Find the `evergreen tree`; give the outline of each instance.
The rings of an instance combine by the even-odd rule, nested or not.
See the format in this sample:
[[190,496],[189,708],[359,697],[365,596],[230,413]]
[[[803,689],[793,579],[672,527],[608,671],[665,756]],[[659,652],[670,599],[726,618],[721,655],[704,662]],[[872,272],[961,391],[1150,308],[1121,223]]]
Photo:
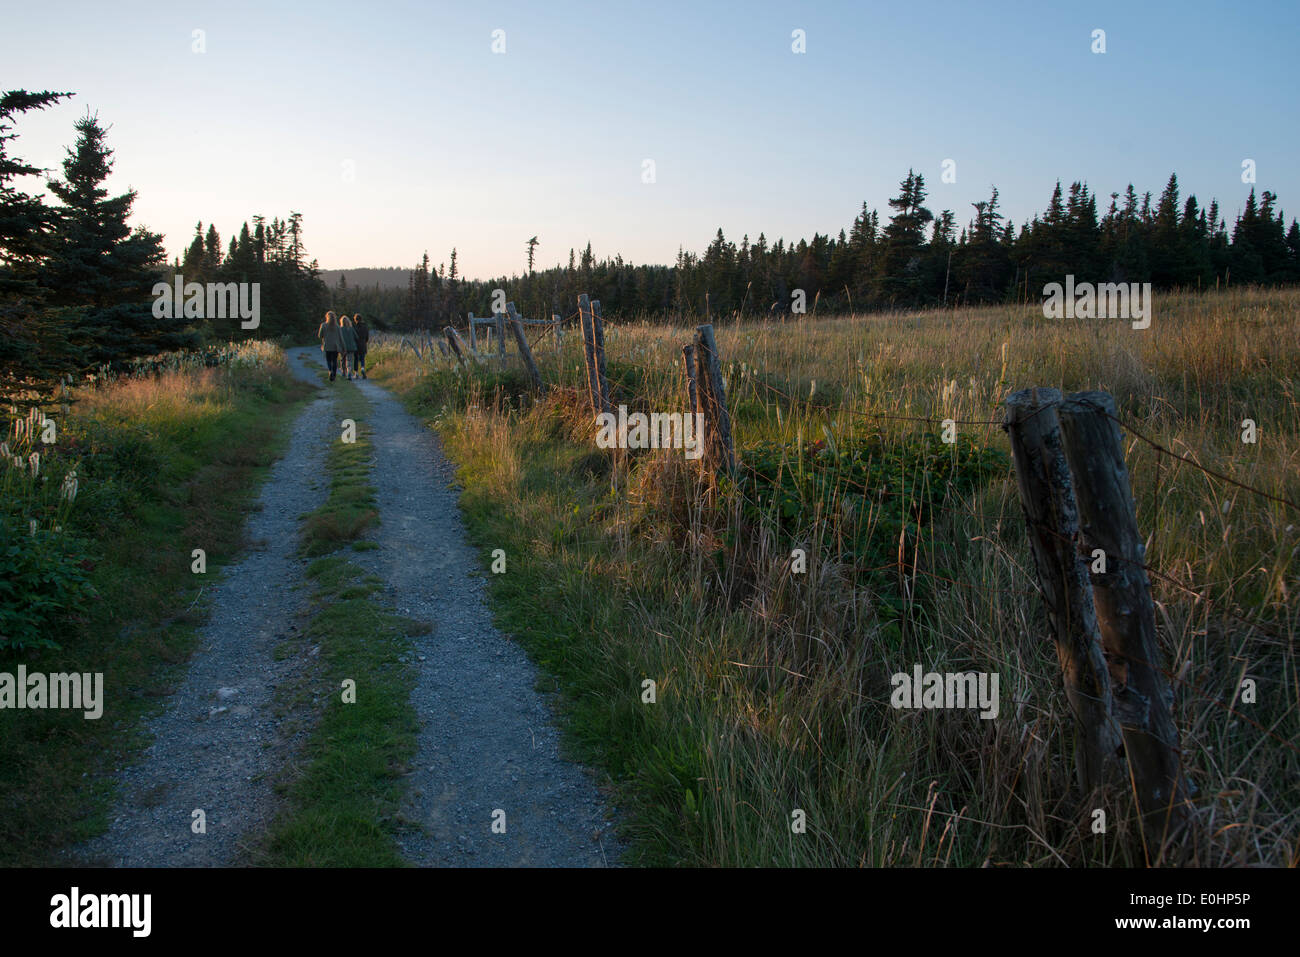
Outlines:
[[969,242],[963,253],[959,274],[963,282],[963,295],[966,300],[981,302],[993,301],[1002,297],[1010,280],[1010,251],[1002,242],[1004,234],[1002,223],[1005,217],[998,211],[998,190],[993,186],[989,200],[972,203],[976,213],[969,232]]
[[919,301],[922,295],[921,252],[925,241],[924,228],[933,218],[932,212],[923,205],[926,195],[923,176],[909,169],[907,176],[900,184],[900,195],[887,201],[895,211],[884,231],[883,242],[884,246],[875,277],[879,298],[885,302],[905,304]]
[[16,177],[40,174],[41,170],[8,153],[8,143],[16,138],[13,121],[26,112],[44,109],[73,94],[16,90],[0,94],[0,401],[25,407],[52,393],[60,377],[76,370],[84,361],[70,342],[72,328],[79,317],[74,311],[53,309],[48,306],[49,286],[41,268],[55,214],[40,196],[29,195],[12,185]]
[[206,246],[204,242],[203,225],[201,221],[196,224],[194,237],[187,249],[180,267],[181,272],[187,282],[202,282],[206,281],[208,274]]
[[203,260],[206,276],[215,276],[221,267],[223,261],[220,238],[214,225],[210,223],[204,241],[204,256]]
[[55,304],[84,308],[75,337],[91,365],[119,362],[129,358],[183,347],[197,340],[182,318],[155,318],[152,291],[166,261],[161,236],[141,228],[132,229],[127,222],[136,196],[134,190],[112,197],[103,185],[113,169],[112,151],[105,146],[105,130],[94,115],[88,114],[76,123],[77,141],[63,162],[64,179],[49,181],[49,188],[64,204],[59,210],[46,266]]

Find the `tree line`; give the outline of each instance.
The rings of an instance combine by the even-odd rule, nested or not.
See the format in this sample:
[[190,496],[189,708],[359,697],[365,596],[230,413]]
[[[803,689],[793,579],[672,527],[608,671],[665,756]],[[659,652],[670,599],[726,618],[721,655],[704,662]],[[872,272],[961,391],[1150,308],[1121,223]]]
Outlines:
[[[18,116],[48,107],[73,94],[16,90],[0,95],[0,401],[24,405],[52,392],[61,380],[162,352],[248,336],[309,338],[326,308],[363,313],[379,328],[432,328],[465,323],[465,313],[491,314],[500,288],[528,317],[569,316],[581,291],[600,299],[607,315],[721,319],[798,313],[1038,300],[1045,285],[1070,275],[1097,282],[1150,282],[1158,288],[1203,288],[1228,283],[1300,283],[1300,228],[1293,218],[1288,229],[1274,192],[1253,190],[1230,230],[1216,200],[1203,208],[1194,195],[1183,200],[1174,174],[1160,194],[1112,193],[1104,214],[1087,184],[1056,185],[1045,211],[1017,229],[1001,212],[996,187],[959,232],[953,211],[931,212],[924,177],[910,169],[888,204],[888,219],[864,203],[848,231],[793,242],[726,238],[721,228],[702,254],[680,250],[673,265],[632,264],[619,255],[597,260],[590,243],[580,252],[570,249],[567,264],[535,270],[536,236],[526,240],[526,272],[487,280],[465,280],[455,248],[435,269],[427,253],[409,274],[406,289],[323,283],[316,261],[306,259],[301,213],[270,220],[255,215],[224,246],[215,226],[199,223],[184,256],[168,265],[159,233],[128,225],[136,192],[111,195],[105,184],[114,164],[103,124],[89,112],[78,121],[59,176],[45,181],[57,205],[19,188],[19,179],[46,173],[9,153]],[[262,312],[256,329],[244,329],[238,320],[157,314],[154,288],[178,274],[188,283],[258,283]]]
[[[99,118],[89,112],[75,123],[76,138],[62,162],[62,175],[44,182],[57,204],[51,204],[45,195],[19,189],[19,179],[47,173],[10,153],[17,119],[26,113],[47,108],[74,94],[17,90],[0,94],[0,400],[7,405],[32,405],[53,394],[62,380],[81,377],[102,367],[119,368],[145,356],[249,336],[302,335],[318,321],[328,294],[314,262],[305,262],[300,214],[268,223],[256,216],[251,231],[247,223],[224,252],[215,228],[199,229],[183,260],[168,264],[161,235],[128,223],[137,195],[133,190],[113,196],[105,185],[115,163]],[[261,283],[261,312],[257,329],[243,329],[238,320],[158,315],[155,285],[172,282],[178,272],[188,282]]]
[[[1274,192],[1252,190],[1230,231],[1217,200],[1203,207],[1193,194],[1183,199],[1174,173],[1157,199],[1129,185],[1123,193],[1111,193],[1105,213],[1099,213],[1098,198],[1085,183],[1056,184],[1045,211],[1017,228],[1000,210],[998,189],[974,204],[972,216],[959,232],[953,211],[931,212],[924,177],[910,169],[889,204],[888,220],[864,202],[849,230],[790,242],[744,236],[738,246],[720,229],[702,254],[680,250],[673,265],[635,265],[618,256],[597,260],[589,243],[580,254],[570,249],[568,264],[477,282],[457,277],[454,249],[451,270],[430,268],[428,256],[411,273],[407,291],[368,289],[369,305],[383,326],[430,328],[466,320],[462,310],[490,313],[495,289],[501,289],[528,317],[569,316],[581,291],[601,300],[606,313],[664,318],[732,318],[812,312],[1037,301],[1046,283],[1063,281],[1067,273],[1091,282],[1151,282],[1155,288],[1206,288],[1231,283],[1289,284],[1300,282],[1300,228],[1293,217],[1288,228]],[[348,291],[330,288],[333,301],[348,302]],[[525,244],[531,261],[537,237]]]

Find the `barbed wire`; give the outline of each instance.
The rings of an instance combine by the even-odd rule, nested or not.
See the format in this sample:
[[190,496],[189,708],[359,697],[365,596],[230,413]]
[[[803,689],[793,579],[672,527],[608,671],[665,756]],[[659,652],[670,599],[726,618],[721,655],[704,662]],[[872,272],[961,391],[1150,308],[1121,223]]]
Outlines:
[[[1155,450],[1159,469],[1160,455],[1167,455],[1212,477],[1268,500],[1295,508],[1300,508],[1295,502],[1251,486],[1202,465],[1193,459],[1176,453],[1148,437],[1127,421],[1095,406],[1118,425]],[[1229,617],[1275,640],[1284,640],[1260,622],[1243,616],[1208,594],[1206,589],[1191,587],[1148,564],[1116,555],[1117,560],[1135,565],[1151,576],[1174,587],[1193,598],[1211,605]],[[860,491],[868,496],[887,496],[912,499],[918,506],[948,514],[971,518],[972,512],[950,508],[940,503],[926,500],[907,492],[880,488],[872,489],[841,475],[835,479],[837,485]],[[874,412],[841,407],[841,411],[871,419],[917,422],[933,426],[937,420],[942,422],[938,415],[916,416]],[[757,377],[749,377],[748,382],[773,394],[794,405],[804,401]],[[950,419],[954,424],[1010,427],[1006,419]],[[760,511],[770,507],[741,494],[743,498]],[[742,460],[739,467],[757,475],[763,474]],[[581,312],[574,312],[561,321],[565,324],[581,316]],[[1042,403],[1031,415],[1036,415],[1054,406]],[[556,326],[552,322],[536,341],[540,340]],[[949,579],[947,583],[979,588]],[[571,388],[564,390],[580,396],[580,389]],[[1060,535],[1055,529],[1046,529],[1051,535]],[[939,578],[921,568],[920,573]]]
[[1209,468],[1189,457],[1178,454],[1147,437],[1130,423],[1111,414],[1099,407],[1095,407],[1109,418],[1160,454],[1167,455],[1176,460],[1192,466],[1202,472],[1243,490],[1277,503],[1285,505],[1293,509],[1300,510],[1300,504],[1288,498],[1277,496],[1239,481]]

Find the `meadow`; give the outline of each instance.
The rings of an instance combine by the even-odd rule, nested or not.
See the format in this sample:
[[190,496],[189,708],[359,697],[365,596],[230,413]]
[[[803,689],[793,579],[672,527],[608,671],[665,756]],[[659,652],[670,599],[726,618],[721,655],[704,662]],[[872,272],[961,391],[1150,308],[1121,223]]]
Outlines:
[[[435,351],[421,360],[396,337],[376,336],[369,357],[372,377],[395,390],[438,431],[463,483],[462,507],[483,555],[505,548],[509,570],[489,577],[500,624],[527,647],[561,702],[574,755],[601,767],[616,787],[635,862],[698,865],[964,866],[1197,864],[1294,866],[1300,839],[1300,706],[1295,647],[1300,517],[1290,502],[1300,501],[1300,292],[1241,288],[1221,292],[1156,294],[1151,328],[1098,319],[1045,319],[1036,305],[805,317],[786,322],[715,322],[740,469],[719,482],[670,449],[616,454],[596,448],[578,334],[566,334],[559,353],[549,332],[533,345],[549,393],[532,399],[517,359],[459,370]],[[1145,843],[1127,790],[1079,795],[1071,757],[1073,732],[1017,497],[1000,404],[1010,391],[1033,386],[1110,391],[1126,424],[1126,454],[1188,774],[1196,789],[1194,823],[1175,847]],[[606,344],[614,403],[645,412],[681,411],[686,403],[681,351],[693,328],[607,316]],[[925,670],[997,672],[1003,697],[999,716],[890,708],[890,674]],[[942,419],[957,421],[957,442],[939,440]],[[794,571],[793,549],[807,553],[807,572]],[[1091,827],[1098,806],[1108,815],[1104,834]],[[1252,702],[1241,696],[1245,677],[1258,687]],[[1256,424],[1255,442],[1243,441],[1245,419]]]

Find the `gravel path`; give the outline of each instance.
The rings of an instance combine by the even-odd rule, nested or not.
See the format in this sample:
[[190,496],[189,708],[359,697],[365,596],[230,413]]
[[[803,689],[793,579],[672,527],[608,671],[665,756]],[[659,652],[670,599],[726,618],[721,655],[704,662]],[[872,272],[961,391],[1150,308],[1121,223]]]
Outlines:
[[[378,385],[364,380],[375,459],[371,472],[382,520],[372,535],[380,548],[350,555],[351,560],[385,578],[388,600],[401,614],[433,624],[432,633],[413,639],[419,672],[412,700],[422,724],[404,813],[424,830],[403,835],[399,844],[410,862],[425,866],[599,866],[617,863],[619,855],[601,795],[587,771],[559,757],[559,738],[550,710],[534,686],[537,673],[520,647],[495,630],[487,606],[479,556],[466,542],[450,466],[435,436]],[[321,503],[328,492],[324,458],[337,427],[330,392],[324,391],[295,420],[287,453],[273,465],[246,532],[253,546],[240,561],[223,569],[210,592],[210,617],[180,687],[146,729],[153,741],[136,763],[120,771],[121,798],[106,833],[68,852],[69,863],[118,866],[238,866],[272,819],[277,805],[271,782],[304,742],[301,721],[291,733],[273,713],[274,690],[305,667],[298,655],[275,661],[277,643],[294,632],[310,591],[303,586],[306,561],[295,556],[301,516]],[[290,349],[289,367],[300,379],[318,383],[319,349]],[[196,808],[206,814],[206,834],[194,834],[191,826]],[[505,811],[505,833],[493,833],[494,811]]]
[[[325,392],[305,408],[294,422],[287,452],[273,465],[246,530],[251,547],[239,561],[222,569],[208,592],[210,613],[184,680],[163,711],[146,728],[153,741],[139,761],[120,772],[120,801],[107,832],[75,849],[70,856],[84,864],[120,866],[229,866],[243,864],[244,843],[259,836],[276,810],[271,781],[299,743],[285,735],[271,708],[275,689],[303,665],[292,657],[277,662],[273,655],[278,642],[295,630],[307,593],[302,587],[305,562],[295,555],[301,515],[320,505],[328,491],[323,464],[334,427],[331,398]],[[289,362],[294,374],[307,381],[318,382],[315,372],[296,361]],[[192,833],[193,813],[198,808],[206,814],[206,834]]]
[[[560,757],[558,732],[544,697],[535,690],[536,670],[521,648],[495,629],[485,598],[486,583],[479,554],[468,545],[457,502],[453,468],[444,455],[435,434],[408,413],[392,395],[371,381],[357,382],[371,404],[369,423],[376,462],[371,475],[382,520],[374,535],[380,549],[359,553],[353,560],[384,578],[397,611],[434,625],[432,633],[414,639],[419,673],[412,699],[422,724],[405,815],[425,825],[426,834],[403,836],[402,851],[412,863],[427,866],[598,866],[616,864],[620,853],[604,811],[603,799],[588,772]],[[505,811],[505,834],[492,832],[493,812]]]

